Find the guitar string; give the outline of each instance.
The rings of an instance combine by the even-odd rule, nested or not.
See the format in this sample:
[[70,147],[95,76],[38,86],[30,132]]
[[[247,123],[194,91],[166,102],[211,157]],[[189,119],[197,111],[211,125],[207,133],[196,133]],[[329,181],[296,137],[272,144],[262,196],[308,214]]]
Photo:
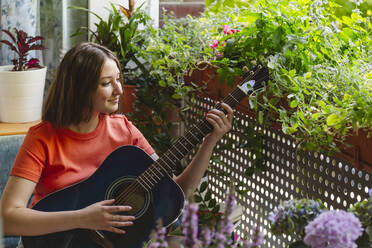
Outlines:
[[[132,183],[131,185],[118,196],[119,200],[118,203],[124,203],[123,200],[130,200],[131,198],[131,197],[129,198],[125,197],[129,194],[133,194],[136,191],[141,188],[141,187],[146,189],[146,187],[142,185],[140,184],[142,183]],[[231,100],[236,102],[240,102],[241,101],[237,101],[233,96],[233,94],[230,94],[227,98],[230,96],[231,97],[230,99],[226,99],[225,103],[231,105],[231,103],[229,103]],[[153,173],[156,175],[157,175],[153,170],[152,172],[152,168],[155,168],[155,166],[152,166],[148,169]],[[155,179],[155,184],[151,185],[151,180],[150,182],[150,186],[148,190],[152,190],[150,189],[157,183]],[[176,143],[173,147],[177,148],[176,147],[178,143]],[[185,137],[187,137],[187,134],[191,133],[189,132],[188,132]],[[142,174],[144,175],[146,172],[146,171]],[[165,176],[161,174],[161,177]],[[146,186],[148,186],[147,183]],[[162,167],[161,164],[160,166]],[[144,182],[146,183],[145,180]],[[239,92],[238,90],[237,92]],[[166,162],[165,160],[164,162]],[[140,175],[139,177],[141,177]],[[135,182],[137,182],[136,180]],[[134,189],[131,189],[132,188]]]
[[[131,200],[131,197],[127,198],[127,194],[132,194],[133,197],[133,193],[139,189],[144,188],[146,191],[146,187],[136,180],[134,183],[133,183],[127,188],[118,196],[119,200],[118,203],[122,204],[123,202],[124,204],[123,200]],[[231,105],[231,103],[229,103],[230,99],[238,102],[233,96],[233,94],[230,94],[227,98],[230,96],[232,98],[228,99],[226,99],[225,103]],[[152,170],[152,168],[157,168],[154,166],[152,166],[148,169]],[[154,185],[150,186],[148,190],[152,190],[151,189]],[[171,148],[176,147],[177,143]],[[160,164],[158,165],[165,170]],[[188,132],[185,137],[187,137],[187,134],[191,133],[189,132]],[[151,172],[157,175],[154,171]],[[263,80],[262,79],[262,78],[258,80],[257,81]],[[267,76],[262,77],[265,78],[267,78]],[[164,161],[166,165],[167,165],[166,161]],[[161,174],[161,177],[165,176]],[[155,184],[157,183],[155,179]],[[204,137],[204,132],[203,135]],[[139,178],[141,177],[140,175]]]
[[[118,199],[117,204],[122,204],[126,203],[123,201],[127,200],[127,201],[131,200],[137,190],[142,188],[146,190],[146,188],[146,187],[136,180],[135,181],[119,194],[117,198]],[[238,90],[234,91],[226,97],[224,103],[225,103],[231,106],[234,101],[238,103],[240,102],[235,99],[233,95],[235,92],[240,93],[242,92]],[[145,172],[138,177],[138,180],[143,178],[140,176],[145,175],[146,171],[150,170],[154,175],[160,176],[155,172],[151,169],[156,167],[152,165],[158,164],[167,174],[167,172],[160,164],[161,161],[165,162],[165,166],[166,164],[168,168],[169,167],[167,164],[165,160],[162,160],[157,163],[152,164]],[[155,183],[151,183],[151,180],[150,182],[150,186],[148,190],[150,190],[158,183],[155,178]],[[266,74],[265,76],[257,80],[258,81],[263,81],[263,79],[268,77]],[[174,146],[172,146],[170,150],[174,147],[176,148],[177,144],[180,142],[176,142]],[[190,132],[190,131],[184,136],[186,137]],[[201,123],[206,120],[204,118],[201,122]],[[161,174],[161,178],[165,175]],[[148,186],[144,180],[142,181],[145,182],[146,186]],[[204,132],[203,134],[202,132],[203,136],[205,136]],[[182,139],[183,137],[179,138]],[[180,154],[183,156],[185,155]],[[256,75],[256,73],[253,74]]]
[[[137,190],[141,188],[141,183],[136,183],[137,181],[136,179],[135,182],[130,185],[117,196],[117,200],[118,199],[115,203],[120,204],[120,205],[125,203],[124,200],[130,201],[136,192]],[[236,99],[234,97],[228,98],[229,96],[233,95],[234,91],[227,97],[225,103],[231,106]],[[179,152],[177,148],[177,144],[181,144],[184,147],[181,142],[176,142],[175,145],[170,148],[172,149],[173,147]],[[148,190],[152,190],[150,189],[157,183],[155,179],[155,184],[151,186],[151,180],[150,182],[150,186]],[[145,174],[148,170],[144,170],[146,171],[141,175],[138,177],[142,179],[141,176]],[[180,151],[180,155],[185,156]],[[150,166],[149,169],[151,170],[153,166]],[[144,187],[146,191],[146,187],[142,186],[143,189]],[[205,135],[202,131],[203,136],[205,136]],[[203,119],[202,124],[205,119]],[[146,186],[148,186],[145,181]],[[182,139],[182,138],[183,137],[179,138]],[[157,174],[154,172],[153,172],[153,173]],[[238,92],[240,91],[235,91]],[[162,177],[164,176],[163,174]],[[129,195],[130,197],[127,196]]]

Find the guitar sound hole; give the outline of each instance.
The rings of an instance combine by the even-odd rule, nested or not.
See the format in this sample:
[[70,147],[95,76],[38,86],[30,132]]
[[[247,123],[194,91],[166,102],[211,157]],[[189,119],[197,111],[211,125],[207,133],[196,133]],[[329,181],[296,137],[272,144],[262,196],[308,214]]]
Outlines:
[[125,177],[126,178],[120,178],[114,182],[112,184],[109,188],[106,195],[106,199],[110,199],[115,198],[115,205],[131,206],[132,210],[118,214],[128,215],[132,215],[138,218],[142,216],[145,213],[149,206],[151,197],[150,193],[145,191],[141,186],[133,185],[134,179]]

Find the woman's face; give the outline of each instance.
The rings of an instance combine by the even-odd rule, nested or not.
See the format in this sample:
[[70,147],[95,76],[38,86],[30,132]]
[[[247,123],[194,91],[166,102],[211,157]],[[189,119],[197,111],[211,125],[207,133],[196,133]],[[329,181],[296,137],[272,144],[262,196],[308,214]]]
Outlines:
[[120,72],[114,60],[110,59],[106,59],[103,65],[102,71],[98,83],[98,87],[96,93],[94,94],[93,105],[93,112],[104,113],[110,113],[114,112],[118,109],[119,99],[122,92],[122,88],[120,80]]

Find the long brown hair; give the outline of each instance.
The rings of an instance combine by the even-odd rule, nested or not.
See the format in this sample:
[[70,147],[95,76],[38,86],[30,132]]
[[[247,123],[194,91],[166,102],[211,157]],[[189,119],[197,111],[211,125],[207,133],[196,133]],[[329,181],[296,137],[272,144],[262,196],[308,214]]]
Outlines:
[[43,106],[42,115],[42,120],[51,122],[58,127],[66,127],[70,125],[76,125],[83,121],[89,121],[93,110],[93,95],[98,87],[99,79],[105,59],[114,59],[121,74],[120,63],[116,57],[109,49],[97,44],[89,42],[84,42],[73,47],[66,53],[59,66],[55,77]]

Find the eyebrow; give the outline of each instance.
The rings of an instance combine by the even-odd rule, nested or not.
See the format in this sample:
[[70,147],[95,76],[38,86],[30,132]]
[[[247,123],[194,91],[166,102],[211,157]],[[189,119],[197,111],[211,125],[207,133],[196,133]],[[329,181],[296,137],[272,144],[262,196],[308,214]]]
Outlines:
[[[100,77],[100,79],[111,78],[111,76],[102,76],[104,77]],[[118,73],[117,76],[120,76],[120,73]]]

